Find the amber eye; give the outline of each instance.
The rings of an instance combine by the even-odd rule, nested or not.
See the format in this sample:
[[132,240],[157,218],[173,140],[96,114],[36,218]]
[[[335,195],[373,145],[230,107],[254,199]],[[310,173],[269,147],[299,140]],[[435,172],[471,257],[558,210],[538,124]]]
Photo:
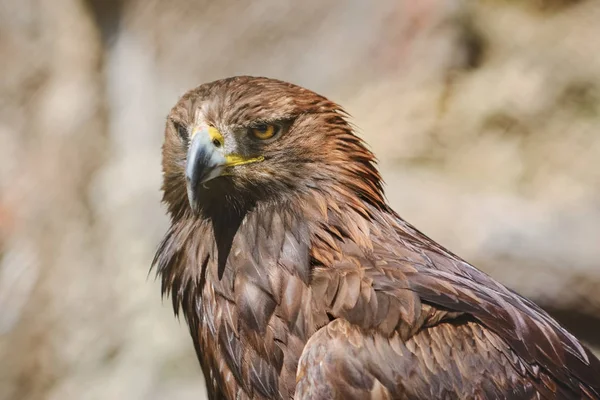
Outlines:
[[263,140],[269,139],[275,136],[275,134],[279,132],[279,127],[275,125],[267,124],[262,124],[254,126],[250,130],[252,135],[258,139]]

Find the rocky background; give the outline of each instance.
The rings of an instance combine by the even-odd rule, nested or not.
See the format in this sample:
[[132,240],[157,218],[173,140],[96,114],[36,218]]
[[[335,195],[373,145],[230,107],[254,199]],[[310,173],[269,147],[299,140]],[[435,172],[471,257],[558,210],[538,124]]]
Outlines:
[[181,94],[200,83],[236,74],[268,75],[297,83],[319,92],[344,105],[379,158],[393,208],[426,233],[509,286],[541,304],[592,346],[600,348],[600,23],[600,2],[592,0],[437,0],[335,1],[81,0],[0,0],[0,400],[77,399],[204,399],[203,381],[184,322],[173,318],[168,300],[162,304],[158,284],[148,272],[155,248],[168,224],[160,199],[160,148],[166,114]]

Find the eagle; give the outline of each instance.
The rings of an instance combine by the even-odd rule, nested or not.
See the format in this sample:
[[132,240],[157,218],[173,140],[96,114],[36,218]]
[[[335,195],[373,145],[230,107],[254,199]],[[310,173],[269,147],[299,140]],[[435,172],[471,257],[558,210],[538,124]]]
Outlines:
[[163,197],[171,222],[152,263],[161,281],[163,296],[171,296],[175,314],[185,316],[206,383],[210,399],[600,399],[600,361],[577,339],[537,305],[509,289],[439,245],[402,219],[387,203],[373,153],[356,134],[343,107],[312,91],[283,81],[261,77],[237,76],[201,85],[183,95],[168,115],[162,152]]

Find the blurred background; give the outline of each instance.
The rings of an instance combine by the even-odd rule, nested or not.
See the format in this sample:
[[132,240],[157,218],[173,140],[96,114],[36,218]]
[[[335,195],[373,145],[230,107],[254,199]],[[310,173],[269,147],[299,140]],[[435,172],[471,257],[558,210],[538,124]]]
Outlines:
[[161,302],[159,285],[148,271],[156,247],[168,224],[159,190],[161,182],[160,152],[165,117],[180,95],[203,82],[238,74],[261,75],[283,79],[308,87],[345,106],[379,158],[390,202],[412,224],[510,287],[538,302],[593,348],[600,349],[600,23],[599,0],[433,0],[337,1],[77,0],[0,0],[0,400],[75,399],[204,399],[203,380],[184,321],[174,319],[169,301]]

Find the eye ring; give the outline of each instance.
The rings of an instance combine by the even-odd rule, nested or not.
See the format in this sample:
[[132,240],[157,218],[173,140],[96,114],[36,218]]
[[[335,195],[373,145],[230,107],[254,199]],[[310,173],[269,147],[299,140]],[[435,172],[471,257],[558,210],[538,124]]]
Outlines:
[[258,124],[250,128],[250,132],[256,139],[263,140],[267,140],[272,138],[276,136],[279,132],[281,128],[277,125],[271,124]]

